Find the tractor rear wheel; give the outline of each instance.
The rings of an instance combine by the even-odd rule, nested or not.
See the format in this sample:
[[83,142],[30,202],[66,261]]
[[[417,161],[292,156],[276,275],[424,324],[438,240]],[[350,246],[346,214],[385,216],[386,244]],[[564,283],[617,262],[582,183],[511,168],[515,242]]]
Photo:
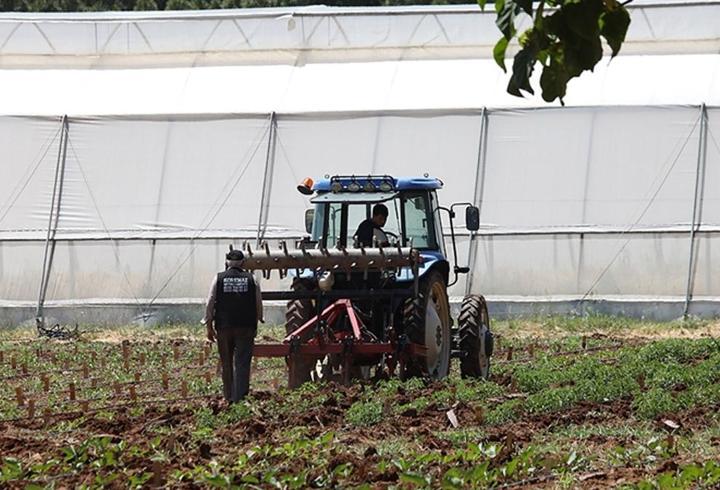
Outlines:
[[[287,335],[299,328],[312,318],[315,314],[315,309],[310,299],[299,299],[295,300],[290,300],[287,305],[285,330]],[[286,358],[288,366],[288,387],[292,389],[298,387],[304,383],[311,380],[311,373],[314,369],[316,364],[316,359],[298,355],[293,355]],[[292,286],[294,290],[303,290],[307,289],[298,282]]]
[[460,363],[461,377],[466,378],[473,378],[488,379],[490,372],[490,359],[493,348],[493,343],[487,306],[483,296],[475,295],[468,295],[463,300],[458,320],[459,328],[460,349],[463,354]]
[[451,340],[449,302],[447,294],[447,287],[443,276],[437,271],[432,271],[421,281],[418,296],[407,300],[404,306],[403,315],[403,321],[406,333],[410,341],[425,347],[426,351],[424,355],[414,357],[406,364],[402,377],[426,376],[440,380],[449,374]]

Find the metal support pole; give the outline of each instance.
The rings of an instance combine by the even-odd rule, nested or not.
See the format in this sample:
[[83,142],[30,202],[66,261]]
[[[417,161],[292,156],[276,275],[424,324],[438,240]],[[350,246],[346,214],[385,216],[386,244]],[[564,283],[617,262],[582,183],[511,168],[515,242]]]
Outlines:
[[[488,126],[489,121],[488,118],[487,109],[484,107],[481,114],[481,124],[478,148],[477,163],[474,187],[473,205],[477,206],[481,215],[484,192],[486,165]],[[469,273],[466,281],[465,294],[471,294],[474,275],[473,273],[477,258],[477,247],[476,238],[477,232],[472,231],[470,234],[468,253],[468,261]]]
[[62,198],[64,183],[68,136],[69,128],[67,116],[65,114],[62,119],[61,136],[56,165],[48,223],[48,227],[44,251],[42,277],[38,297],[38,303],[36,311],[36,324],[40,326],[44,326],[44,317],[43,312],[56,243],[55,238],[60,217]]
[[701,117],[697,164],[696,171],[692,218],[690,229],[690,244],[688,268],[686,292],[683,314],[683,318],[687,320],[692,295],[695,260],[695,238],[696,232],[700,225],[701,219],[702,197],[702,190],[704,186],[704,179],[707,151],[707,111],[704,103],[701,107],[700,119]]
[[264,238],[267,226],[267,222],[269,211],[269,203],[272,187],[275,161],[276,139],[277,126],[276,113],[272,111],[271,115],[265,166],[258,224],[256,246],[258,249]]
[[[592,167],[592,160],[595,124],[596,124],[597,109],[593,109],[590,124],[590,130],[588,136],[586,159],[586,167],[584,183],[583,197],[583,201],[580,221],[581,225],[585,225],[587,216],[588,192]],[[578,263],[576,279],[576,291],[581,292],[582,275],[584,263],[585,234],[579,234],[578,249]]]
[[[155,208],[154,221],[155,225],[160,222],[160,215],[162,208],[166,175],[166,171],[169,158],[168,154],[170,145],[169,144],[175,124],[173,120],[168,119],[164,139],[162,162],[160,169],[160,178],[157,190],[157,204]],[[153,293],[152,279],[155,266],[155,260],[157,249],[156,239],[151,242],[148,272],[146,282],[143,288],[143,297],[152,297]]]

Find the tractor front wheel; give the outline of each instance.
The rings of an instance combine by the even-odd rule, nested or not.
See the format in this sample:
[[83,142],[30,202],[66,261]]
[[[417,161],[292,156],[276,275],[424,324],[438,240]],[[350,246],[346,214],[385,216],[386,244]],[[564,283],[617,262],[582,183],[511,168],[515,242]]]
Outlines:
[[451,340],[449,302],[447,294],[447,287],[442,275],[437,271],[432,271],[421,281],[418,296],[407,300],[403,312],[403,321],[405,328],[405,332],[411,342],[422,346],[426,349],[423,355],[415,356],[406,364],[402,377],[425,376],[440,380],[449,374]]
[[490,324],[487,306],[484,297],[477,295],[468,295],[463,300],[458,320],[459,326],[459,344],[462,355],[460,365],[462,378],[473,378],[488,379],[490,372],[490,359],[493,349],[493,339],[490,329]]

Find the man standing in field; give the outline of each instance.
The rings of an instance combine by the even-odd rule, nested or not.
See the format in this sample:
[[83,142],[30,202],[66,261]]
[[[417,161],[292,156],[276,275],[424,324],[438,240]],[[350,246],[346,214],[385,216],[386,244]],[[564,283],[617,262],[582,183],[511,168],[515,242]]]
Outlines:
[[251,273],[242,269],[244,255],[241,251],[232,249],[226,254],[225,271],[217,274],[212,283],[206,307],[205,322],[207,329],[207,338],[212,342],[217,341],[222,368],[223,391],[225,400],[229,403],[234,403],[245,397],[249,390],[251,358],[258,321],[263,322],[263,311],[260,287]]

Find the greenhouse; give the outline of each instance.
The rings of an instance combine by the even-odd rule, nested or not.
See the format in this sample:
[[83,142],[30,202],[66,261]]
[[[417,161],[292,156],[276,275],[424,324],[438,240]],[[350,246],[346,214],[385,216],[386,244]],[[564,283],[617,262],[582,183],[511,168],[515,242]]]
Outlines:
[[[520,99],[504,92],[508,77],[491,57],[498,35],[493,10],[481,11],[477,6],[377,8],[303,8],[189,12],[68,14],[0,14],[0,176],[0,325],[17,325],[42,315],[62,323],[198,322],[213,274],[221,268],[228,244],[293,243],[305,234],[304,211],[312,205],[295,187],[304,178],[340,174],[431,175],[443,180],[442,203],[471,202],[480,208],[480,230],[469,233],[457,219],[458,262],[472,269],[449,292],[456,298],[472,291],[487,296],[492,316],[579,312],[615,313],[666,319],[720,314],[720,186],[720,93],[720,1],[631,2],[632,24],[620,55],[570,83],[564,106],[544,103],[538,95]],[[274,277],[262,283],[265,290],[287,288],[289,279]]]

